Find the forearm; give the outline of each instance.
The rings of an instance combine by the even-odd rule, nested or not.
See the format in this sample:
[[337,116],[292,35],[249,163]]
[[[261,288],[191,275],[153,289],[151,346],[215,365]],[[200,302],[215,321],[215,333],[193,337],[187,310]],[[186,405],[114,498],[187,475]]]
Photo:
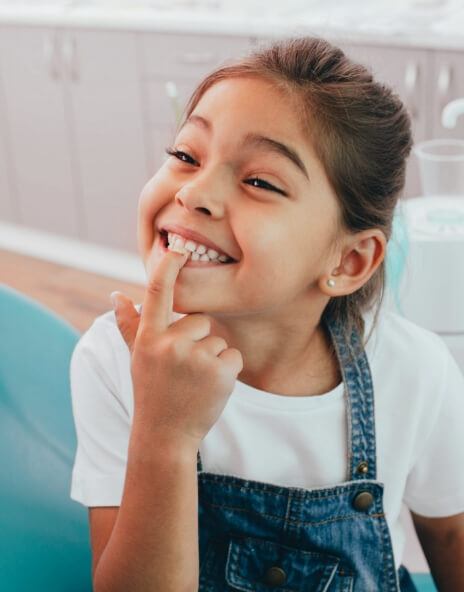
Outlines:
[[464,590],[464,536],[452,536],[440,538],[429,536],[422,536],[421,540],[421,544],[428,562],[436,585],[439,592],[455,592],[458,590]]
[[119,513],[111,536],[98,564],[94,579],[94,592],[193,592],[198,589],[198,495],[195,447],[174,441],[172,436],[148,429],[143,422],[134,420],[129,445],[125,484]]

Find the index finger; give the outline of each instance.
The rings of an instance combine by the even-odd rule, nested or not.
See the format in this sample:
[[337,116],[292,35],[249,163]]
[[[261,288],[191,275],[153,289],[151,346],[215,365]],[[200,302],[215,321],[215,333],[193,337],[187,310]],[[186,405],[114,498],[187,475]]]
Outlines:
[[140,324],[141,330],[149,329],[151,332],[160,333],[164,332],[172,322],[174,286],[180,271],[189,258],[190,252],[182,248],[182,252],[169,250],[165,251],[162,257],[153,268],[150,275],[145,293],[141,311]]

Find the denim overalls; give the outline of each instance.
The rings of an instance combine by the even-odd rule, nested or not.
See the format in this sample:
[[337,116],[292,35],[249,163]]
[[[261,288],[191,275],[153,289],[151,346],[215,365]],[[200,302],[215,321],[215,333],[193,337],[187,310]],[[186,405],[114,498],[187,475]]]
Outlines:
[[348,480],[335,486],[311,489],[288,487],[226,475],[203,472],[199,450],[197,457],[199,514],[199,543],[200,563],[199,592],[227,592],[239,590],[249,592],[418,592],[404,564],[396,571],[390,534],[383,508],[383,483],[376,481],[376,444],[373,388],[369,364],[358,333],[354,328],[349,341],[331,320],[324,320],[335,347],[345,387],[345,401],[348,426]]

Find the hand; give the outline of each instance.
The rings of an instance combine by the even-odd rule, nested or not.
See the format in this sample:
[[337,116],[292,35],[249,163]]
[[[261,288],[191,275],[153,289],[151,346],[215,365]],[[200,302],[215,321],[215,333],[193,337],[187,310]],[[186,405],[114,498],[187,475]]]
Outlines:
[[174,285],[178,275],[190,254],[166,251],[162,258],[152,270],[145,293],[140,315],[135,308],[132,301],[118,291],[115,314],[118,327],[131,353],[131,371],[134,393],[134,415],[154,429],[159,429],[175,438],[179,436],[198,445],[220,416],[234,387],[235,380],[243,368],[243,359],[238,349],[228,347],[224,338],[210,335],[211,323],[209,316],[202,313],[189,314],[172,323]]

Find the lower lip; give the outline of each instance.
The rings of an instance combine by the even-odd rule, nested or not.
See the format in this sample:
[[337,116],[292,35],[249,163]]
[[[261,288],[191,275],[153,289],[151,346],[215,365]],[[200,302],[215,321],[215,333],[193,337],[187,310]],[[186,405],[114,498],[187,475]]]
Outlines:
[[[192,268],[209,268],[228,267],[234,264],[232,263],[221,263],[194,261],[189,257],[187,263],[182,267],[185,268],[187,267]],[[158,243],[164,253],[169,250],[164,243],[164,238],[158,235]]]

